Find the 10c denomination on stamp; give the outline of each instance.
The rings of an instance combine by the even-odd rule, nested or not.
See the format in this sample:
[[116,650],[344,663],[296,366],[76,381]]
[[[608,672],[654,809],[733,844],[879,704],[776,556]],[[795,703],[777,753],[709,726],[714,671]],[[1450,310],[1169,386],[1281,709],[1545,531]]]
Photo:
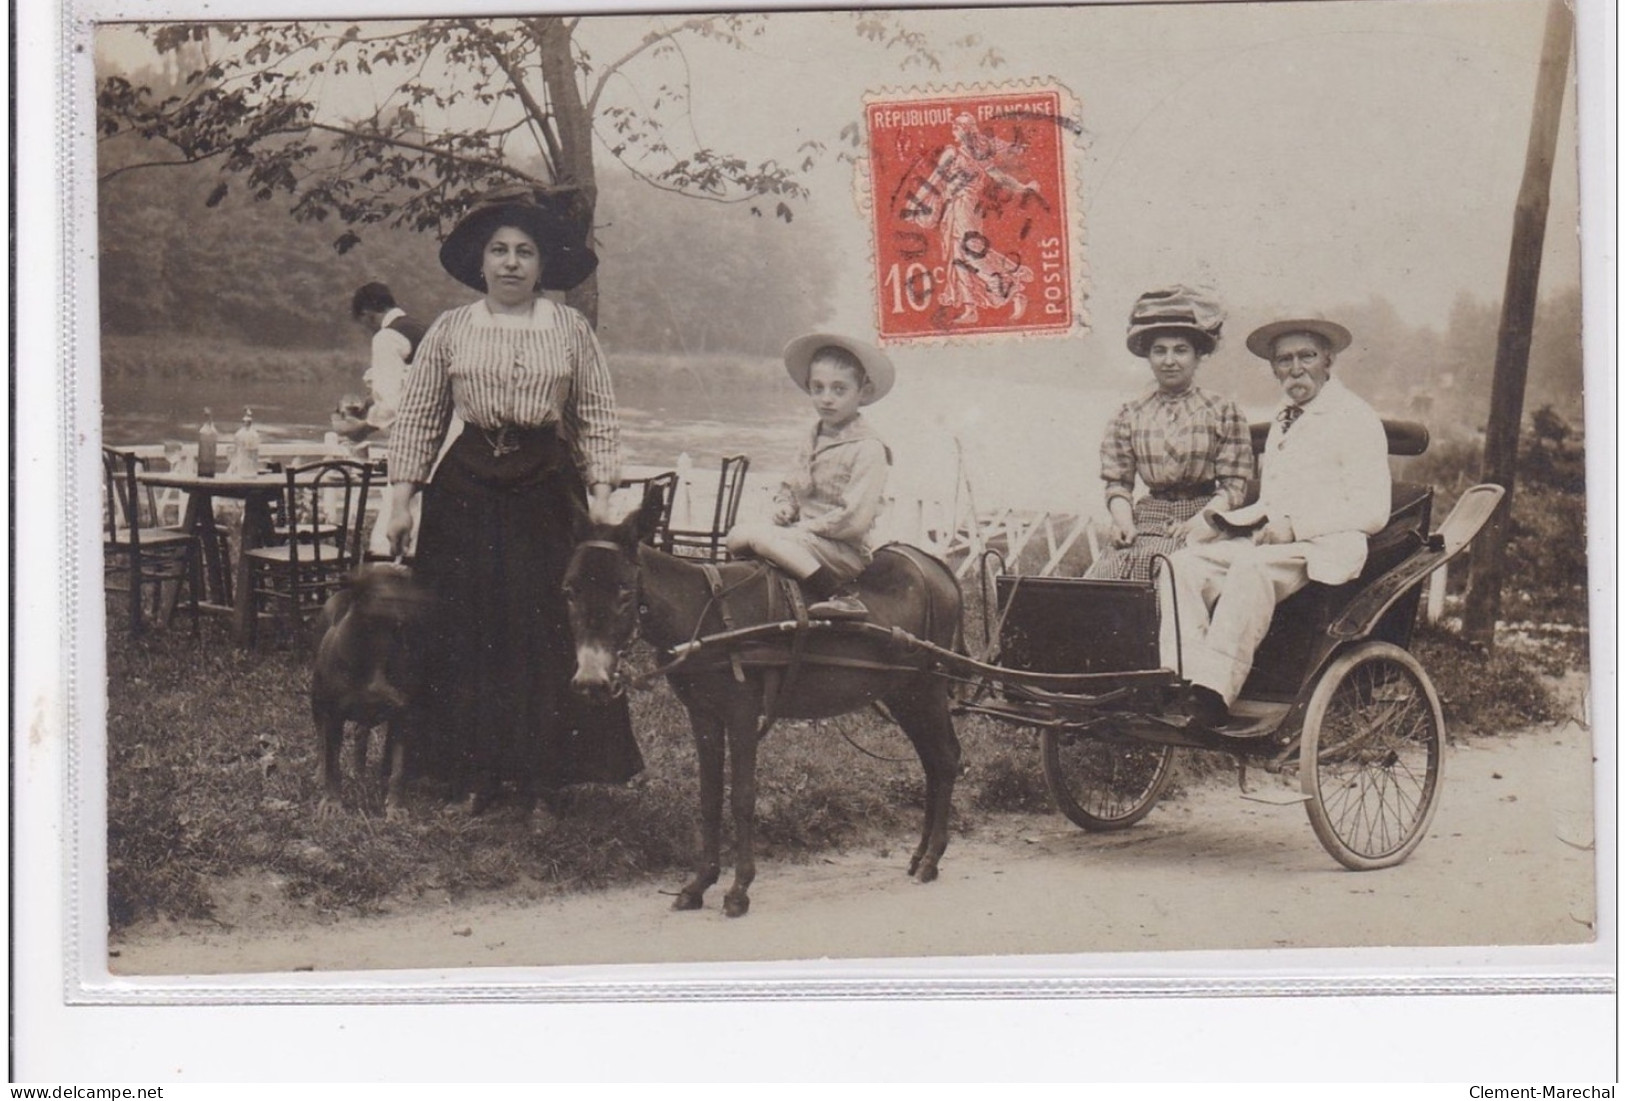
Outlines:
[[865,103],[879,336],[885,341],[1012,333],[1066,333],[1079,318],[1075,297],[1066,140],[1077,124],[1063,112],[1067,99],[1058,87],[1036,87],[1017,91],[870,99]]

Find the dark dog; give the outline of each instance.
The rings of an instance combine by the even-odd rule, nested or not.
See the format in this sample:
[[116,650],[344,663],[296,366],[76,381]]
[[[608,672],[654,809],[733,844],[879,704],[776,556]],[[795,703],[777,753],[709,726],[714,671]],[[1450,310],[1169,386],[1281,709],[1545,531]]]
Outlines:
[[328,598],[317,625],[320,633],[311,686],[311,705],[318,738],[318,780],[323,790],[317,813],[330,815],[340,804],[340,761],[345,721],[354,721],[359,727],[354,753],[354,769],[358,778],[364,769],[371,727],[388,723],[383,764],[387,776],[386,813],[391,818],[398,814],[407,741],[402,726],[406,710],[421,679],[421,631],[415,630],[428,612],[429,598],[403,566],[375,564],[361,567],[342,590]]

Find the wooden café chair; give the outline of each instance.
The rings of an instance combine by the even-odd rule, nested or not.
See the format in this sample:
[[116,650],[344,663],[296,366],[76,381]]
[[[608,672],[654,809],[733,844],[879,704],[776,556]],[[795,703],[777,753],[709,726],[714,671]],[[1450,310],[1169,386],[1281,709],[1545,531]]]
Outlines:
[[363,530],[372,472],[367,464],[351,460],[328,460],[287,468],[280,506],[281,519],[286,528],[286,538],[271,545],[249,548],[244,552],[249,567],[252,613],[249,617],[250,645],[257,641],[259,613],[263,607],[284,609],[296,637],[302,639],[306,616],[315,613],[362,562]]
[[621,491],[630,491],[631,507],[636,510],[648,486],[658,487],[662,495],[662,507],[659,522],[650,540],[655,547],[662,547],[669,534],[678,485],[678,474],[673,470],[643,478],[625,478],[618,484]]
[[180,583],[186,583],[193,634],[198,632],[199,596],[202,585],[201,546],[195,534],[162,526],[154,493],[137,479],[144,461],[132,452],[102,447],[104,493],[103,518],[104,584],[108,591],[127,592],[131,634],[139,635],[145,630],[144,593],[153,592],[153,618],[160,623],[166,616],[165,584],[175,584],[177,598]]
[[750,461],[747,455],[726,456],[721,463],[717,493],[713,507],[711,526],[707,529],[669,529],[663,542],[656,544],[671,554],[717,562],[728,560],[725,542],[727,533],[735,524],[742,499],[745,480]]

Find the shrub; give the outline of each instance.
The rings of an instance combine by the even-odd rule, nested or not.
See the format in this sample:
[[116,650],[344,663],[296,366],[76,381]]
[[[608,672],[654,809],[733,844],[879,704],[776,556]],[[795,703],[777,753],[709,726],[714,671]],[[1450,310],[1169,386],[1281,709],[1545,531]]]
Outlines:
[[1490,650],[1440,629],[1423,629],[1414,639],[1412,651],[1432,678],[1440,697],[1448,729],[1458,733],[1498,734],[1557,718],[1557,709],[1553,694],[1526,656],[1503,648]]

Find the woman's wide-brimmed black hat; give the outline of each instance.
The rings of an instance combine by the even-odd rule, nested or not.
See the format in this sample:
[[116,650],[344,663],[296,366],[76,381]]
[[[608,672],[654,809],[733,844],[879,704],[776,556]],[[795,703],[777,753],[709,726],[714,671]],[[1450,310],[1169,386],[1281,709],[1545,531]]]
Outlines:
[[521,185],[501,188],[483,195],[456,225],[441,246],[439,257],[443,268],[456,280],[480,292],[487,290],[482,273],[483,251],[493,232],[504,226],[518,227],[534,239],[543,257],[538,289],[566,291],[580,284],[595,271],[599,259],[588,245],[586,227],[576,189],[542,189]]

